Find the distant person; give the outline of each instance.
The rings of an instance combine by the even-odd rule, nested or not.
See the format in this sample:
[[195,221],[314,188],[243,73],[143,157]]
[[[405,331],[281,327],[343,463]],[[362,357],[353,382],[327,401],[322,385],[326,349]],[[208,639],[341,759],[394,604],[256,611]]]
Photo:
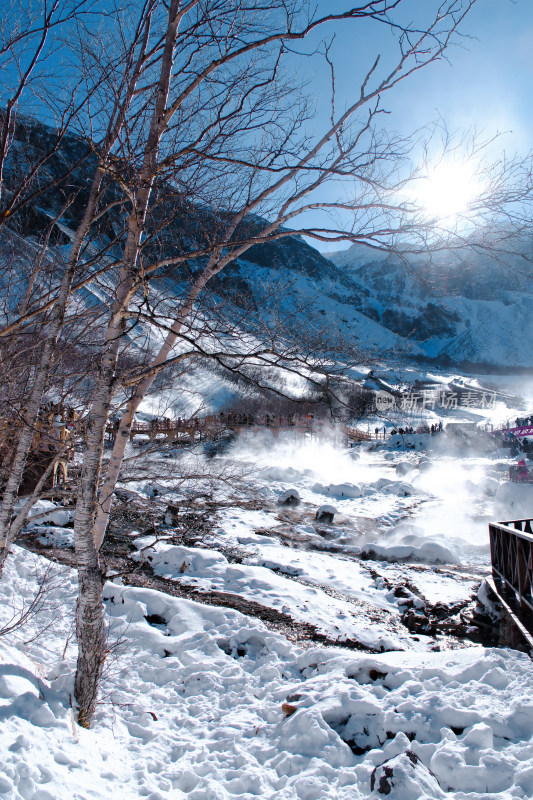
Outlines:
[[516,480],[520,482],[527,481],[529,478],[528,470],[524,460],[522,459],[518,462],[515,474],[516,476]]

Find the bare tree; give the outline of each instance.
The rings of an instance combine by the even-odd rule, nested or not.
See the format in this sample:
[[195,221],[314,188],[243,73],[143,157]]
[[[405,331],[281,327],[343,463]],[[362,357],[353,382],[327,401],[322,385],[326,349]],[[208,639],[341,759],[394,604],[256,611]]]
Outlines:
[[[119,80],[113,86],[113,98],[107,98],[109,103],[100,143],[91,142],[91,152],[94,151],[94,171],[81,216],[78,220],[68,255],[63,265],[59,281],[55,285],[51,300],[47,303],[39,299],[28,309],[25,305],[12,324],[3,329],[4,336],[22,328],[47,311],[46,323],[39,362],[32,375],[31,389],[21,412],[23,423],[16,444],[13,458],[3,493],[0,515],[0,573],[16,530],[11,525],[14,506],[32,441],[36,423],[60,336],[65,324],[65,318],[74,280],[80,270],[80,262],[85,273],[88,268],[84,254],[91,228],[104,213],[116,205],[116,200],[106,194],[109,172],[113,170],[113,150],[136,92],[139,79],[155,54],[149,49],[152,18],[155,2],[148,1],[140,8],[138,17],[133,24],[120,59],[121,69]],[[87,101],[84,112],[84,119],[90,118],[91,106]],[[95,92],[88,88],[85,95],[86,101],[93,100]],[[88,73],[94,82],[94,73],[88,68]],[[109,69],[109,63],[104,63],[104,69]],[[108,259],[104,268],[110,268]],[[116,15],[121,16],[119,8]]]
[[[111,501],[134,414],[158,372],[178,357],[175,348],[195,335],[191,319],[196,304],[215,276],[255,245],[294,235],[295,229],[317,238],[332,238],[380,244],[423,227],[399,192],[403,185],[398,162],[407,157],[411,143],[376,129],[383,95],[421,69],[442,57],[474,1],[450,0],[432,6],[433,17],[423,25],[402,25],[393,18],[401,0],[365,3],[342,12],[321,17],[308,14],[308,4],[292,2],[226,3],[170,0],[161,24],[156,73],[151,85],[140,91],[122,130],[114,163],[116,178],[128,199],[120,272],[102,348],[76,509],[76,547],[80,579],[78,622],[79,657],[76,684],[80,724],[90,725],[105,653],[105,640],[101,602],[103,577],[97,555],[104,536]],[[327,45],[322,52],[332,76],[331,121],[319,135],[309,132],[310,106],[282,70],[285,57],[295,58],[294,43],[304,41],[312,32],[330,25],[363,20],[385,25],[396,38],[398,55],[395,65],[382,69],[379,57],[369,67],[348,107],[336,109],[335,74]],[[172,314],[165,341],[145,370],[137,375],[135,391],[123,415],[104,482],[100,489],[103,441],[116,384],[117,360],[128,341],[130,314],[161,275],[183,281],[183,294]],[[193,244],[169,252],[164,232],[177,212],[196,220],[202,231]],[[318,209],[330,212],[343,208],[353,216],[349,228],[299,226],[305,212]],[[347,201],[325,202],[319,196],[326,184],[336,181],[350,184],[352,194]],[[170,199],[179,210],[169,210]]]
[[[46,176],[43,167],[61,146],[65,134],[78,110],[79,98],[76,85],[59,54],[73,29],[84,26],[94,4],[94,0],[41,0],[30,4],[15,0],[10,0],[8,8],[4,8],[0,25],[0,69],[3,77],[0,93],[0,228],[45,189],[59,183]],[[55,129],[46,146],[34,151],[28,129],[19,118],[19,107],[24,106],[26,116],[32,108],[50,117],[55,122]],[[62,179],[76,166],[71,164],[64,167]],[[20,151],[23,140],[25,145],[22,159]],[[62,97],[59,103],[54,96],[57,92]],[[20,160],[20,171],[15,167]],[[11,161],[8,172],[5,166]]]
[[[100,28],[80,37],[78,63],[87,101],[77,114],[76,125],[94,157],[92,182],[61,277],[51,294],[20,313],[7,331],[23,329],[35,315],[48,314],[42,354],[24,408],[24,428],[18,442],[0,511],[0,536],[6,551],[15,530],[11,522],[16,494],[31,441],[31,427],[37,417],[71,296],[76,290],[100,279],[111,293],[109,315],[100,340],[76,511],[75,540],[80,590],[77,610],[78,662],[75,690],[81,725],[91,725],[106,649],[102,599],[104,574],[98,557],[135,412],[161,370],[189,358],[212,358],[229,370],[250,362],[268,370],[277,356],[271,347],[227,350],[205,345],[209,334],[198,326],[197,308],[219,274],[252,248],[302,233],[319,240],[362,242],[378,247],[417,238],[425,247],[429,225],[404,189],[417,174],[408,167],[414,139],[396,136],[379,125],[384,96],[415,73],[443,57],[476,0],[433,0],[425,5],[420,24],[402,22],[406,0],[371,0],[322,17],[304,0],[138,0],[125,16],[113,10]],[[333,52],[328,41],[303,49],[316,32],[331,33],[338,24],[379,24],[390,34],[390,51],[384,64],[378,55],[362,76],[350,102],[339,108]],[[330,118],[318,131],[313,130],[313,106],[302,85],[295,85],[294,70],[299,57],[321,56],[331,77]],[[532,189],[528,170],[513,196],[503,188],[512,168],[495,174],[486,214],[496,213],[511,199],[517,208]],[[123,371],[121,364],[141,325],[156,326],[165,334],[159,348],[149,348],[133,369]],[[113,403],[127,387],[128,391],[114,446],[104,477],[101,470],[105,433]],[[105,257],[93,258],[85,274],[79,275],[88,237],[101,225],[111,232]],[[156,305],[168,281],[181,288],[177,303]],[[299,354],[286,351],[283,369],[305,370]],[[307,213],[322,210],[324,224],[309,226]],[[324,200],[326,187],[336,190],[336,199]]]

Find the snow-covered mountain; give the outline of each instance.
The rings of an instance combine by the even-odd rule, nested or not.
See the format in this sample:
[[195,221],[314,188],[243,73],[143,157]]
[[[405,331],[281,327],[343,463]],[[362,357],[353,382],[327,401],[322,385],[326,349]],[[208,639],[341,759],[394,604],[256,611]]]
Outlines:
[[413,342],[426,356],[453,363],[469,362],[479,364],[532,367],[531,344],[533,337],[533,267],[527,260],[533,253],[531,242],[523,241],[517,247],[524,255],[491,256],[485,253],[451,251],[440,253],[430,261],[419,256],[401,260],[397,257],[373,251],[362,245],[353,245],[348,250],[330,255],[332,262],[345,272],[346,279],[359,285],[358,306],[364,314],[400,336],[403,340]]
[[369,356],[389,360],[431,359],[444,365],[484,365],[492,367],[533,367],[531,344],[533,340],[533,267],[527,260],[533,253],[531,242],[520,242],[514,247],[525,255],[492,256],[486,253],[447,251],[430,259],[419,256],[404,259],[357,245],[326,258],[296,235],[280,241],[253,247],[223,274],[224,288],[246,287],[248,296],[254,296],[254,286],[277,281],[288,284],[286,303],[308,305],[310,311],[305,323],[338,330],[341,337]]
[[[294,326],[315,334],[335,332],[338,341],[368,357],[399,361],[431,359],[444,365],[463,364],[515,367],[533,367],[530,343],[533,339],[533,269],[526,259],[533,254],[531,241],[521,241],[519,247],[526,258],[517,255],[504,258],[466,251],[446,251],[430,260],[419,256],[402,259],[358,244],[327,258],[296,235],[254,246],[210,282],[209,302],[231,304],[237,309],[265,310],[265,295],[275,296],[277,307],[292,317]],[[51,259],[65,251],[83,211],[95,163],[92,149],[78,137],[68,135],[38,173],[37,181],[53,181],[53,188],[35,196],[8,226],[17,240],[17,257],[21,259],[26,242],[29,260],[52,219],[56,219],[49,241]],[[151,246],[158,256],[178,250],[185,253],[202,243],[212,227],[225,221],[207,208],[181,207],[181,201],[169,187],[158,186],[154,228],[159,225],[158,213],[169,219],[158,231]],[[7,196],[11,179],[50,148],[55,134],[41,123],[21,121],[17,128],[6,172]],[[181,267],[161,274],[152,284],[160,311],[180,297],[198,265],[192,260]],[[117,208],[93,227],[91,248],[107,247],[107,257],[120,257],[121,230],[124,226],[124,213]],[[85,302],[100,304],[113,289],[115,277],[111,273],[85,289]],[[0,242],[0,259],[10,260],[9,235],[4,232]],[[261,218],[251,218],[242,223],[247,235],[263,226]],[[74,201],[65,203],[75,188]],[[152,254],[147,246],[146,259]],[[114,190],[109,186],[110,201]]]

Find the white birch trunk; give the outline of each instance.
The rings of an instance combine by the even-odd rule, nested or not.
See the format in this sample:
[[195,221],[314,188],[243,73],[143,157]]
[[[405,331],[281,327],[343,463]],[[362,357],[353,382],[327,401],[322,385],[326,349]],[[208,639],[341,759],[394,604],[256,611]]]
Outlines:
[[79,651],[75,682],[75,693],[80,723],[89,728],[96,703],[106,648],[102,601],[103,577],[100,571],[98,553],[104,537],[97,544],[94,535],[98,498],[98,487],[106,426],[113,395],[113,385],[117,356],[125,334],[129,303],[135,290],[135,274],[142,234],[156,171],[161,138],[168,125],[165,114],[172,73],[174,51],[178,27],[182,15],[178,14],[179,0],[171,0],[156,100],[144,151],[144,157],[139,176],[139,187],[128,222],[128,232],[116,297],[112,308],[102,355],[99,377],[92,407],[75,517],[75,538],[78,557],[79,594],[77,620],[77,634]]
[[149,9],[139,27],[141,42],[140,53],[127,84],[124,99],[116,104],[111,115],[108,133],[100,153],[100,161],[93,179],[86,208],[81,222],[76,231],[48,330],[43,352],[29,401],[24,411],[24,428],[19,439],[2,499],[2,507],[0,511],[0,578],[7,555],[15,535],[11,529],[11,522],[18,491],[32,442],[35,425],[45,389],[57,342],[64,320],[67,305],[82,246],[93,220],[108,157],[124,125],[127,111],[133,98],[144,63],[149,34],[152,10]]
[[75,235],[48,329],[42,355],[34,381],[29,400],[24,411],[24,422],[3,494],[0,512],[0,577],[14,537],[11,524],[18,491],[32,443],[36,423],[57,343],[62,327],[81,248],[91,223],[103,174],[98,170],[93,181],[86,210]]
[[83,540],[77,537],[76,546],[76,554],[78,569],[79,590],[76,613],[76,628],[78,643],[78,657],[75,681],[75,695],[78,706],[78,723],[84,727],[89,727],[95,709],[104,661],[107,653],[107,641],[104,621],[103,588],[105,577],[100,567],[97,551],[91,538]]

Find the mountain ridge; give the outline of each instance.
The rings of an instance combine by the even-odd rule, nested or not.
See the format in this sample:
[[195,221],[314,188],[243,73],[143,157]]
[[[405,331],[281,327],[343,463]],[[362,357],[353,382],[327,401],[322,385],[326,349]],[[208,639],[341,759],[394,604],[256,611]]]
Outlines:
[[[444,252],[432,257],[417,256],[403,257],[357,244],[341,252],[323,255],[296,233],[277,240],[254,244],[210,282],[210,298],[252,308],[261,305],[260,285],[279,285],[280,303],[287,310],[300,306],[308,309],[302,322],[316,329],[338,329],[341,338],[355,344],[371,358],[428,360],[433,363],[525,368],[533,366],[529,348],[533,338],[533,273],[529,259],[533,251],[531,241],[516,242],[518,254],[506,258],[505,263],[495,254]],[[96,158],[88,143],[73,134],[66,134],[57,151],[45,163],[35,180],[58,182],[27,205],[24,211],[6,227],[32,247],[55,218],[49,242],[50,253],[59,253],[69,243],[82,212]],[[172,205],[169,223],[157,233],[145,253],[167,253],[169,247],[184,254],[202,242],[210,226],[225,222],[210,209],[186,204],[164,184],[156,189],[163,213]],[[54,132],[42,123],[24,120],[18,124],[6,172],[8,192],[10,182],[53,141]],[[171,304],[180,295],[202,261],[192,259],[170,273],[161,272],[157,283]],[[114,209],[106,220],[93,227],[93,243],[105,243],[110,258],[118,256],[123,213]],[[265,220],[249,216],[235,233],[235,239],[261,230]],[[85,289],[88,301],[101,302],[104,291],[112,291],[113,280]],[[75,200],[60,214],[67,193],[75,189]]]

